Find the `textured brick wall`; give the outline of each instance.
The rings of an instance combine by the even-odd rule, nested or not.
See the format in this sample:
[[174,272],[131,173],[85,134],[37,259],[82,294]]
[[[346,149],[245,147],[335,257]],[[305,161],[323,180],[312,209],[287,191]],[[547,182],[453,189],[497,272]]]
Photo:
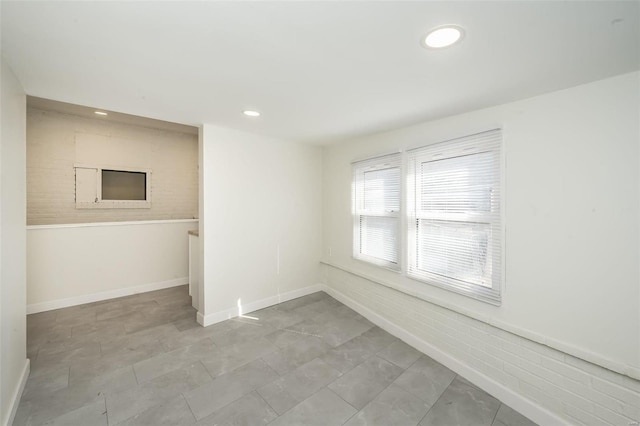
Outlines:
[[629,426],[640,420],[640,381],[614,372],[466,316],[384,286],[364,278],[327,265],[323,265],[323,280],[327,286],[369,309],[394,324],[497,382],[531,400],[572,424]]
[[[121,221],[187,219],[198,218],[198,143],[196,135],[105,121],[28,107],[27,116],[27,224],[34,225]],[[143,159],[152,171],[151,185],[152,207],[147,209],[75,209],[75,176],[76,150],[75,141],[77,133],[98,135],[138,142],[148,147],[148,158]]]

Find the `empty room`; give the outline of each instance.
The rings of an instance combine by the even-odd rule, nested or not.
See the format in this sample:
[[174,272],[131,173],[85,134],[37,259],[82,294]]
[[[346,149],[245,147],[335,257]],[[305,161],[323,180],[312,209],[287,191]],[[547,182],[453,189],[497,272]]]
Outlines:
[[427,426],[640,425],[640,1],[1,1],[0,6],[0,426],[366,425]]

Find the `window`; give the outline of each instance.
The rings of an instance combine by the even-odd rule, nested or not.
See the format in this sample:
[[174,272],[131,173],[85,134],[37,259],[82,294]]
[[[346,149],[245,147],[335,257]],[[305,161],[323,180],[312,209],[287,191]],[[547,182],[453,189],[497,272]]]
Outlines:
[[408,276],[438,286],[496,304],[500,303],[502,274],[501,181],[501,130],[493,130],[475,135],[440,143],[409,151],[408,156]]
[[98,167],[76,164],[75,168],[76,186],[76,208],[87,209],[126,208],[151,208],[150,189],[151,170],[120,169],[112,167]]
[[353,206],[354,228],[354,257],[366,261],[393,269],[399,270],[399,239],[401,192],[401,158],[399,153],[353,163]]
[[147,174],[143,172],[137,172],[113,170],[107,170],[103,169],[101,182],[102,190],[102,200],[146,200],[146,180]]

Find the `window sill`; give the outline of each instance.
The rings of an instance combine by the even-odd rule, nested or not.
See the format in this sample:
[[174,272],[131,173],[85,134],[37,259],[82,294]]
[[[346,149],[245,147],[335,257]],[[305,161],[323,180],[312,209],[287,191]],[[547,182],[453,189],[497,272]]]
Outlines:
[[491,293],[496,294],[492,291],[481,291],[484,289],[490,290],[490,288],[478,286],[476,288],[473,284],[469,284],[467,288],[462,286],[458,287],[426,278],[408,271],[406,275],[409,279],[416,281],[432,286],[436,287],[474,299],[497,307],[501,306],[501,295],[498,291],[497,297],[492,295]]
[[76,202],[76,209],[151,209],[151,201],[101,201],[99,202]]
[[365,264],[372,266],[378,267],[395,273],[402,274],[403,270],[399,267],[390,266],[393,264],[389,264],[382,262],[383,261],[378,262],[374,260],[369,260],[369,258],[359,257],[352,255],[352,259]]

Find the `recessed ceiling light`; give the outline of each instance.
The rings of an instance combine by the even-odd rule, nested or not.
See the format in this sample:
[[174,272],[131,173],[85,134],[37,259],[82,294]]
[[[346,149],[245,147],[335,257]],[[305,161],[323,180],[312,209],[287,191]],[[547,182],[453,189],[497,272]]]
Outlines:
[[243,113],[244,115],[252,117],[257,117],[261,115],[260,112],[251,110],[244,110]]
[[107,116],[108,114],[107,112],[99,111],[95,111],[95,114],[103,116]]
[[430,48],[442,48],[450,46],[462,40],[464,35],[464,31],[461,27],[453,25],[445,25],[433,29],[423,38],[423,46]]

